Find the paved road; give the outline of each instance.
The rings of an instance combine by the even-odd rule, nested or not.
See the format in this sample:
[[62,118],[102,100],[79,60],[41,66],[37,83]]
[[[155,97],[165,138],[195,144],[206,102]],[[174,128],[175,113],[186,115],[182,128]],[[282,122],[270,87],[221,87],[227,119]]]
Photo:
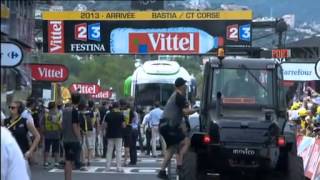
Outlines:
[[[161,160],[160,158],[155,158],[143,156],[144,157],[140,157],[136,166],[123,167],[124,171],[123,173],[116,172],[114,168],[111,168],[111,171],[105,172],[105,159],[99,158],[94,160],[91,164],[87,171],[81,171],[77,170],[73,171],[73,180],[100,180],[104,179],[113,180],[159,180],[156,176],[158,170],[160,166]],[[50,168],[46,169],[40,165],[36,165],[31,168],[32,174],[32,180],[63,180],[64,178],[63,169],[54,168]],[[115,162],[113,162],[113,167],[115,166]]]

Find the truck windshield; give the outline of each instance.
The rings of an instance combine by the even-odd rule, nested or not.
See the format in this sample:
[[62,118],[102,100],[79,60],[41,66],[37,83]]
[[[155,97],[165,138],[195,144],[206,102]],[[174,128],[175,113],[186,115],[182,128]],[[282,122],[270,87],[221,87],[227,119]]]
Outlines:
[[255,104],[269,106],[273,106],[273,98],[272,94],[273,90],[272,79],[272,74],[271,70],[260,70],[238,69],[214,69],[213,81],[212,100],[216,101],[217,92],[221,92],[222,96],[222,104],[246,104],[250,105]]
[[136,89],[135,100],[136,105],[140,105],[145,106],[153,105],[156,100],[160,101],[161,105],[165,105],[165,104],[173,92],[174,90],[174,86],[175,85],[171,84],[149,83],[147,84],[140,84],[136,85]]

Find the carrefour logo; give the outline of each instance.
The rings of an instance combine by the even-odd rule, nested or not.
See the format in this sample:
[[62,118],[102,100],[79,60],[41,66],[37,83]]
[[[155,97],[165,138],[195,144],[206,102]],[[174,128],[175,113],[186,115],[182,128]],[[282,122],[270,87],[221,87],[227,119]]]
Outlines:
[[320,80],[320,60],[318,60],[317,64],[316,62],[315,70],[316,74]]

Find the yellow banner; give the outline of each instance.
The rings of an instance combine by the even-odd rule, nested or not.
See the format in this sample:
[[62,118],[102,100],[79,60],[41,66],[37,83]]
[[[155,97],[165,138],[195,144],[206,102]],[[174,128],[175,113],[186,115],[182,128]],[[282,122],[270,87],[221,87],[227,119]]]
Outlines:
[[101,20],[116,21],[123,20],[121,21],[142,20],[252,20],[253,14],[252,16],[252,11],[85,11],[81,12],[77,11],[65,11],[61,12],[55,11],[46,11],[42,13],[42,20],[82,20],[86,21],[91,20]]
[[6,19],[8,19],[10,16],[10,9],[8,7],[1,3],[1,18]]

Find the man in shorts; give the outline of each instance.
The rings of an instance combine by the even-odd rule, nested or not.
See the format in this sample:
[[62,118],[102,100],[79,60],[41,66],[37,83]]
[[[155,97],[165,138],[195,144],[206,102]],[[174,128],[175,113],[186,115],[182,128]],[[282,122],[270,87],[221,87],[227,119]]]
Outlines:
[[82,154],[83,160],[87,159],[86,165],[89,166],[90,166],[90,162],[93,157],[94,146],[95,140],[94,130],[93,117],[93,113],[92,113],[86,109],[86,102],[84,101],[82,102],[80,102],[79,109],[79,118],[82,136]]
[[186,153],[190,145],[190,139],[187,134],[187,129],[184,117],[191,114],[195,113],[197,110],[190,108],[189,104],[186,98],[186,91],[187,89],[186,82],[187,81],[180,77],[175,80],[175,90],[171,96],[168,100],[166,105],[165,105],[161,120],[159,126],[160,133],[166,141],[167,146],[167,150],[166,150],[164,159],[162,163],[161,168],[157,176],[162,179],[168,179],[165,169],[168,165],[173,155],[176,154],[177,162],[177,169],[178,175],[181,170],[182,166],[182,162],[184,154]]
[[80,140],[81,142],[80,125],[78,107],[78,105],[80,101],[80,95],[78,94],[72,94],[72,106],[68,107],[63,110],[62,119],[62,131],[63,141],[65,153],[65,167],[64,172],[65,176],[65,180],[71,180],[72,178],[72,169],[73,165],[72,163],[76,161],[77,157],[79,154],[81,149]]

